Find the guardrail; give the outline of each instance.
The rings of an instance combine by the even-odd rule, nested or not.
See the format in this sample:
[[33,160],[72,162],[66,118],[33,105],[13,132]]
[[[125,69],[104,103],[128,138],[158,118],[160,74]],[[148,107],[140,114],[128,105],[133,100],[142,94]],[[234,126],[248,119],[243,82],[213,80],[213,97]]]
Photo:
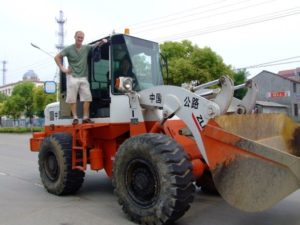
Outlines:
[[31,125],[29,119],[19,119],[15,120],[11,119],[4,119],[2,118],[1,120],[0,127],[43,127],[44,125],[45,119],[43,118],[36,118],[32,119],[32,123]]

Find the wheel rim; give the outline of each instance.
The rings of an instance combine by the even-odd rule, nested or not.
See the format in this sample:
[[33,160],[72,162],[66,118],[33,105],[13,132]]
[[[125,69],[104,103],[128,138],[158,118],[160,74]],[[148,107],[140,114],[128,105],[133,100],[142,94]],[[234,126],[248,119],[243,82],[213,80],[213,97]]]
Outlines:
[[130,197],[138,204],[143,207],[151,207],[155,202],[158,197],[159,189],[160,191],[159,179],[157,173],[154,169],[152,164],[145,160],[141,159],[136,159],[129,162],[126,168],[126,173],[125,177],[126,187]]
[[53,181],[57,180],[59,173],[59,169],[57,159],[55,155],[51,152],[52,153],[48,153],[46,158],[45,161],[44,166],[45,172],[48,178],[52,181]]

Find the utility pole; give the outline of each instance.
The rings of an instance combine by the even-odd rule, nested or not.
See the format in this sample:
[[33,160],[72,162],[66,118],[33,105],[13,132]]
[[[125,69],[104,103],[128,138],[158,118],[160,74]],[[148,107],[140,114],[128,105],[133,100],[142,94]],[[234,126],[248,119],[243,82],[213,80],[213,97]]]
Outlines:
[[7,71],[6,67],[7,61],[3,60],[2,62],[3,66],[2,73],[3,71],[3,85],[7,84],[6,83],[6,71]]
[[[65,32],[64,29],[64,25],[66,21],[65,17],[64,19],[64,14],[62,10],[60,10],[59,13],[59,17],[55,19],[58,24],[58,33],[57,31],[58,37],[58,43],[56,44],[56,48],[59,53],[65,46],[64,45]],[[54,77],[54,81],[56,81],[56,80],[59,76],[59,69],[57,69]],[[59,91],[58,85],[59,81],[55,83],[57,83],[57,102],[58,100],[58,89]],[[63,61],[62,63],[64,63]]]
[[64,29],[64,25],[66,21],[65,17],[64,19],[64,14],[62,10],[59,11],[59,16],[56,20],[58,24],[58,33],[57,31],[58,37],[58,44],[56,46],[57,50],[60,51],[64,48],[64,40],[65,34]]

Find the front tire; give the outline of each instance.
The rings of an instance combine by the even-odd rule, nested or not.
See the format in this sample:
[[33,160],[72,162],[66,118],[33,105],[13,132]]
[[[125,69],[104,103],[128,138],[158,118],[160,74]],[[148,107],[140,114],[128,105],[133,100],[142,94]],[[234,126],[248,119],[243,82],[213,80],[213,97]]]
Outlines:
[[194,188],[193,181],[192,166],[186,154],[180,145],[167,136],[160,134],[143,134],[129,139],[122,144],[117,152],[113,167],[113,183],[117,197],[122,208],[132,221],[142,224],[168,224],[178,219],[188,210],[193,199]]
[[52,135],[45,138],[42,144],[41,149],[39,153],[39,166],[40,176],[43,184],[46,190],[50,193],[57,195],[63,195],[72,194],[76,192],[81,186],[84,180],[85,172],[78,170],[72,170],[72,136],[68,134],[64,133],[57,133]]

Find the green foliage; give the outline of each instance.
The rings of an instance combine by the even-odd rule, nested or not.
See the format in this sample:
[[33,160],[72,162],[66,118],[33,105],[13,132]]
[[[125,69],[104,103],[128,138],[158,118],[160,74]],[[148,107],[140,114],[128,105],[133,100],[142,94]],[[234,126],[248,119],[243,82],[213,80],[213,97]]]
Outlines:
[[44,118],[44,110],[46,105],[52,102],[55,102],[56,100],[56,95],[54,94],[46,94],[43,89],[43,87],[42,87],[38,86],[40,87],[35,87],[33,91],[33,107],[35,115],[41,118]]
[[3,104],[2,112],[4,116],[5,115],[6,115],[14,119],[15,120],[19,118],[20,117],[23,110],[22,109],[23,106],[22,99],[20,96],[16,95],[12,96],[10,96]]
[[[240,70],[235,73],[233,79],[234,77],[235,85],[237,85],[242,84],[246,82],[247,78],[246,79],[247,75],[247,74],[246,70]],[[239,99],[242,99],[245,95],[247,91],[246,88],[241,89],[237,90],[236,90],[234,94],[234,98],[235,97]]]
[[2,102],[0,102],[0,125],[2,125],[2,116],[6,115],[4,113],[4,109],[3,111],[4,107],[4,103]]
[[187,40],[185,40],[180,43],[178,42],[166,42],[160,45],[160,49],[161,49],[163,55],[169,60],[180,58],[188,58],[191,53],[193,52],[194,48],[191,42]]
[[231,67],[224,63],[222,58],[209,48],[208,47],[200,48],[196,45],[193,46],[190,41],[185,40],[181,42],[166,42],[160,45],[162,54],[168,59],[169,75],[168,84],[178,85],[192,81],[197,81],[201,83],[217,79],[223,75],[228,75],[233,78],[234,72]]
[[8,97],[4,94],[0,92],[0,103],[4,102],[7,98]]
[[29,118],[32,118],[34,114],[33,107],[33,90],[35,86],[32,82],[23,82],[15,86],[12,92],[12,97],[17,96],[22,100],[19,103],[19,110],[22,112],[24,112],[25,116]]
[[2,102],[0,102],[0,117],[5,115],[4,112],[4,103]]
[[6,115],[14,119],[18,119],[22,114],[27,118],[30,118],[30,122],[34,115],[43,118],[44,116],[44,109],[46,105],[56,100],[56,94],[48,94],[44,93],[43,87],[39,86],[35,87],[35,85],[31,82],[22,82],[14,87],[12,92],[12,96],[9,97],[5,96],[4,97],[0,95],[0,104],[2,99],[4,99],[2,105],[0,105],[0,117]]
[[35,132],[39,132],[43,131],[43,128],[37,127],[30,128],[20,127],[3,127],[5,128],[0,128],[0,133],[20,133]]

